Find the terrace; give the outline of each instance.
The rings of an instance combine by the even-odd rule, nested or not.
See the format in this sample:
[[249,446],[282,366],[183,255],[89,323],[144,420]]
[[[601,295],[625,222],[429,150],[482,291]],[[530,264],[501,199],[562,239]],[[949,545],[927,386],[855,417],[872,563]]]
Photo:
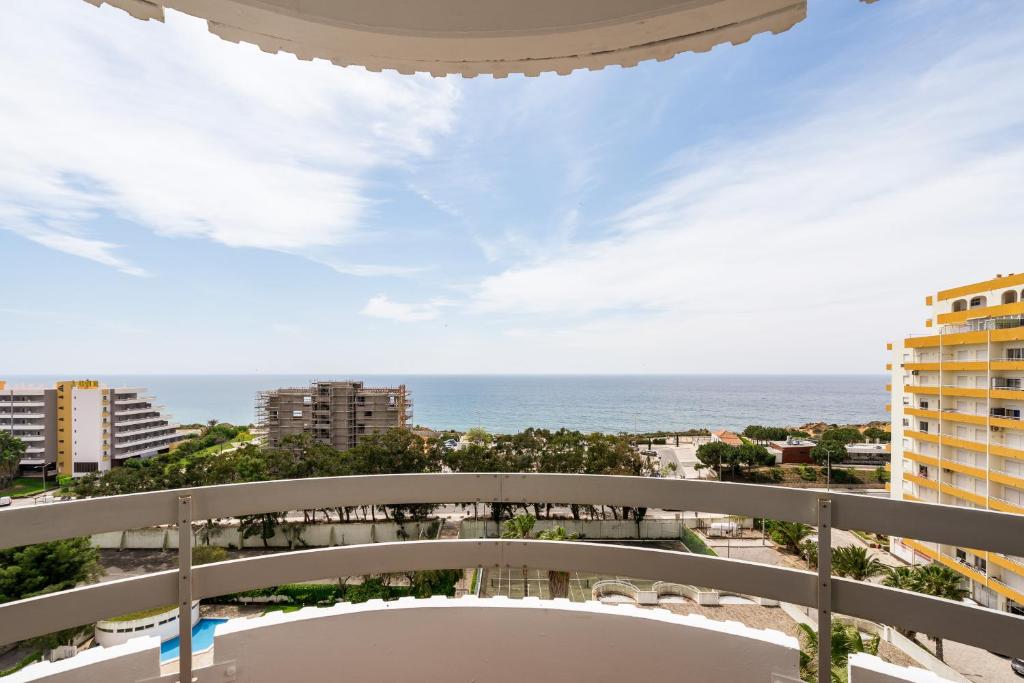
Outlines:
[[[1024,517],[996,512],[843,494],[717,482],[612,476],[484,473],[359,476],[235,484],[91,499],[0,512],[0,544],[7,547],[120,530],[126,527],[177,525],[179,569],[97,584],[0,605],[0,642],[7,643],[122,614],[176,604],[188,611],[194,600],[270,586],[340,576],[458,567],[543,568],[661,581],[766,598],[817,610],[818,631],[829,635],[833,613],[922,632],[1008,654],[1022,654],[1024,618],[975,606],[831,576],[831,528],[864,530],[1019,555]],[[325,680],[341,666],[366,674],[359,679],[390,680],[407,675],[405,659],[386,656],[380,647],[402,632],[418,643],[411,651],[430,645],[441,647],[440,634],[460,633],[478,646],[460,648],[457,665],[468,672],[501,671],[500,680],[539,675],[537,662],[549,662],[550,648],[575,652],[556,669],[569,678],[584,678],[612,652],[632,658],[632,675],[652,680],[796,680],[798,652],[793,638],[736,625],[727,628],[696,617],[551,602],[511,601],[505,599],[435,600],[331,607],[232,622],[218,627],[212,654],[193,670],[191,631],[185,626],[180,632],[181,673],[159,676],[159,641],[130,643],[121,649],[91,650],[63,663],[39,665],[38,674],[69,668],[70,681],[104,672],[121,680],[271,681],[301,667],[309,680]],[[444,503],[456,501],[505,502],[556,501],[715,512],[802,522],[818,527],[819,569],[815,572],[710,556],[608,544],[491,539],[410,541],[303,550],[191,567],[192,520],[345,505]],[[538,659],[532,662],[489,645],[526,632],[560,634],[537,644]],[[443,662],[419,670],[418,680],[443,680]],[[700,667],[675,668],[680,653],[708,660]],[[617,646],[610,649],[604,634],[615,632]]]

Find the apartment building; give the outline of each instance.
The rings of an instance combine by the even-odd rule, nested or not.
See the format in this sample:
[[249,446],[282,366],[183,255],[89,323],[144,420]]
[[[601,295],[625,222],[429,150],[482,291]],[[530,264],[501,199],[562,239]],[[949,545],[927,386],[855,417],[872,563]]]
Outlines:
[[57,474],[79,476],[92,472],[105,471],[129,458],[150,456],[167,451],[182,438],[161,407],[154,404],[143,388],[109,388],[93,380],[69,380],[57,382],[54,387],[13,387],[0,380],[0,430],[11,431],[29,446],[21,462],[22,474],[42,473],[44,464],[48,470],[56,463]]
[[6,382],[0,380],[0,431],[11,432],[26,444],[26,450],[21,460],[20,468],[24,474],[43,473],[45,467],[49,472],[57,460],[56,406],[56,392],[54,388],[22,386],[20,387],[8,386]]
[[[889,345],[895,358],[888,368],[892,372],[891,397],[892,432],[891,495],[895,499],[914,500],[1024,514],[1024,334],[1024,274],[1013,274],[937,292],[925,298],[932,315],[924,322],[929,331]],[[954,546],[894,538],[893,552],[914,563],[938,561],[968,577],[974,599],[985,606],[1024,614],[1024,558]]]
[[360,381],[314,381],[309,387],[284,388],[257,393],[257,420],[265,436],[267,444],[273,447],[279,446],[284,438],[291,435],[308,434],[320,442],[341,450],[352,448],[366,435],[382,433],[390,429],[407,427],[411,420],[411,400],[405,385],[386,388],[368,388]]

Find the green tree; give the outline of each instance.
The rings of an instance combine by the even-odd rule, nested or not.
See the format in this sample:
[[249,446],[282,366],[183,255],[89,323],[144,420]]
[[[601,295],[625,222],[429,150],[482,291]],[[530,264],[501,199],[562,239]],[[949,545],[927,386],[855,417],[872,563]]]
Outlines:
[[0,489],[10,487],[18,470],[20,462],[27,448],[26,444],[20,439],[14,436],[12,432],[0,431]]
[[852,443],[861,443],[865,441],[865,437],[857,427],[833,427],[822,432],[820,441],[835,441],[844,445]]
[[[970,591],[963,586],[963,576],[958,572],[944,565],[935,563],[926,566],[918,567],[913,582],[913,590],[936,597],[959,602],[969,595]],[[930,636],[935,644],[935,655],[940,661],[944,661],[943,638],[936,636]]]
[[882,443],[886,443],[891,442],[891,432],[877,427],[868,427],[863,433],[864,437],[870,440],[877,440]]
[[494,442],[494,437],[488,431],[481,427],[472,427],[465,434],[466,440],[470,443],[475,443],[481,445],[489,445]]
[[102,573],[98,552],[88,538],[74,538],[27,546],[4,549],[0,549],[0,602],[6,602],[69,589],[81,583],[95,581]]
[[[529,538],[537,519],[532,515],[526,514],[520,514],[506,521],[503,527],[502,538],[511,539],[524,539]],[[524,564],[522,568],[523,590],[524,597],[528,596],[528,568]]]
[[766,527],[772,540],[794,554],[801,555],[801,544],[812,532],[812,528],[805,523],[771,520],[766,520]]
[[869,579],[886,573],[886,566],[877,559],[869,556],[867,551],[864,547],[850,545],[837,547],[832,552],[832,573],[837,576],[844,577],[859,581],[865,581]]
[[[845,682],[849,656],[855,653],[862,652],[877,656],[880,640],[877,635],[865,642],[856,626],[833,622],[831,633],[831,648],[830,659],[831,665],[830,680],[839,683]],[[798,624],[800,638],[802,645],[800,656],[800,664],[801,678],[805,681],[813,682],[817,680],[818,648],[817,634],[812,627],[804,623]]]
[[736,448],[720,441],[713,441],[702,444],[697,448],[696,455],[699,461],[709,468],[711,468],[718,472],[718,477],[721,481],[723,475],[722,471],[727,467],[732,468],[736,465],[738,456]]
[[823,440],[818,442],[811,451],[811,457],[817,464],[822,465],[830,464],[832,469],[847,459],[846,443],[836,440]]
[[415,572],[410,583],[410,588],[413,595],[418,598],[425,598],[435,595],[446,595],[452,598],[455,594],[455,587],[462,574],[461,570],[447,569],[441,570],[425,570]]
[[[548,573],[549,591],[552,598],[569,598],[569,591],[570,573],[565,571],[549,570]],[[563,526],[557,526],[541,531],[538,535],[539,540],[554,541],[569,541],[578,539],[576,534],[568,534]]]
[[[886,567],[885,574],[882,579],[882,585],[900,590],[915,591],[918,584],[918,573],[916,567],[900,566],[895,567]],[[911,639],[915,638],[915,632],[900,627],[896,627],[898,632]]]

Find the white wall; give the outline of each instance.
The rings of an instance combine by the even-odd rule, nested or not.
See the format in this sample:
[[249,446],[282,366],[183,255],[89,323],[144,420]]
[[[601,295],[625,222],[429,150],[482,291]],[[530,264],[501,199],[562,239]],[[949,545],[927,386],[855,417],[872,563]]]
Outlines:
[[893,664],[887,663],[876,657],[862,653],[857,653],[850,656],[848,663],[849,683],[904,683],[908,681],[915,683],[949,683],[949,679],[944,678],[924,669],[909,667],[901,667]]
[[72,391],[72,449],[74,462],[97,462],[100,472],[110,469],[109,455],[104,461],[103,444],[102,399],[104,392],[99,388],[85,389],[74,387]]
[[[692,527],[696,525],[696,517],[691,513],[678,519],[658,519],[644,520],[638,525],[635,521],[607,520],[558,520],[538,519],[533,530],[534,534],[551,527],[563,526],[569,534],[575,533],[582,539],[680,539],[683,524]],[[491,520],[464,520],[461,525],[460,538],[500,537],[499,526]],[[726,520],[746,528],[752,527],[752,520],[722,517],[721,520]],[[711,524],[719,518],[702,517],[702,521]]]
[[[405,523],[404,528],[407,538],[400,537],[398,525],[391,522],[372,523],[324,524],[301,525],[301,538],[304,543],[295,542],[296,547],[321,547],[414,540],[418,540],[421,532],[426,533],[430,532],[430,523]],[[93,535],[92,542],[98,547],[108,549],[177,549],[178,536],[176,529],[148,528],[121,532],[109,532]],[[240,548],[262,548],[264,543],[258,535],[243,540],[236,525],[218,528],[211,535],[209,545]],[[278,528],[273,538],[267,540],[270,547],[289,548],[289,538],[283,528]],[[194,545],[206,544],[195,541]]]
[[159,654],[160,641],[156,638],[138,638],[121,645],[110,648],[97,647],[85,651],[73,657],[55,662],[42,662],[31,665],[5,678],[5,683],[21,683],[31,681],[46,681],[50,683],[100,683],[131,682],[153,679],[160,675]]
[[214,662],[236,662],[239,682],[270,683],[293,680],[300,666],[302,680],[336,680],[340,671],[352,681],[487,681],[491,683],[521,683],[525,681],[641,681],[657,683],[756,681],[770,683],[774,674],[798,682],[799,649],[795,639],[775,631],[761,631],[735,623],[636,607],[554,601],[463,598],[455,600],[434,597],[427,600],[373,601],[359,605],[346,604],[230,621],[216,629]]
[[[97,622],[94,632],[97,643],[105,647],[110,647],[121,644],[140,637],[158,637],[163,642],[179,635],[178,609],[175,607],[165,612],[147,618],[125,621],[103,621]],[[195,625],[199,618],[199,604],[197,600],[192,607],[191,624]]]

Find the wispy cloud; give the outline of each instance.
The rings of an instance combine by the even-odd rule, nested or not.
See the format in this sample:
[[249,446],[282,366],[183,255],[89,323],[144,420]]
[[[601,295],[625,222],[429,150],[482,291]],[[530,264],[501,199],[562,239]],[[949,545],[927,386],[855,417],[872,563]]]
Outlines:
[[733,312],[753,301],[776,316],[801,316],[808,307],[827,306],[839,294],[857,292],[866,313],[895,280],[919,277],[924,291],[944,283],[934,281],[936,273],[962,271],[964,262],[993,262],[992,244],[1018,249],[1024,245],[1017,228],[1024,213],[1024,197],[1018,190],[1024,178],[1024,143],[1010,132],[1024,124],[1024,86],[1000,76],[1024,70],[1024,41],[1018,33],[969,45],[936,64],[905,77],[889,77],[867,69],[790,121],[750,138],[711,141],[694,150],[653,192],[612,219],[612,234],[599,240],[581,241],[481,280],[471,306],[481,312],[587,315],[599,312],[639,310],[696,314],[710,311]]
[[451,130],[458,93],[455,81],[370,73],[358,68],[342,69],[323,62],[305,63],[287,55],[268,55],[249,45],[233,45],[208,34],[204,22],[169,11],[166,25],[137,21],[110,7],[93,8],[85,3],[68,3],[59,10],[30,0],[6,2],[0,32],[0,73],[5,74],[0,103],[0,193],[0,213],[12,217],[1,225],[44,245],[83,256],[131,274],[143,273],[108,241],[86,234],[80,226],[103,210],[166,236],[207,238],[227,245],[290,251],[346,243],[373,212],[364,177],[375,168],[402,164],[432,153],[437,137]]
[[454,305],[450,300],[438,298],[422,303],[411,304],[392,301],[388,296],[381,294],[370,298],[360,313],[367,316],[402,322],[416,322],[437,319],[440,315],[442,307]]

